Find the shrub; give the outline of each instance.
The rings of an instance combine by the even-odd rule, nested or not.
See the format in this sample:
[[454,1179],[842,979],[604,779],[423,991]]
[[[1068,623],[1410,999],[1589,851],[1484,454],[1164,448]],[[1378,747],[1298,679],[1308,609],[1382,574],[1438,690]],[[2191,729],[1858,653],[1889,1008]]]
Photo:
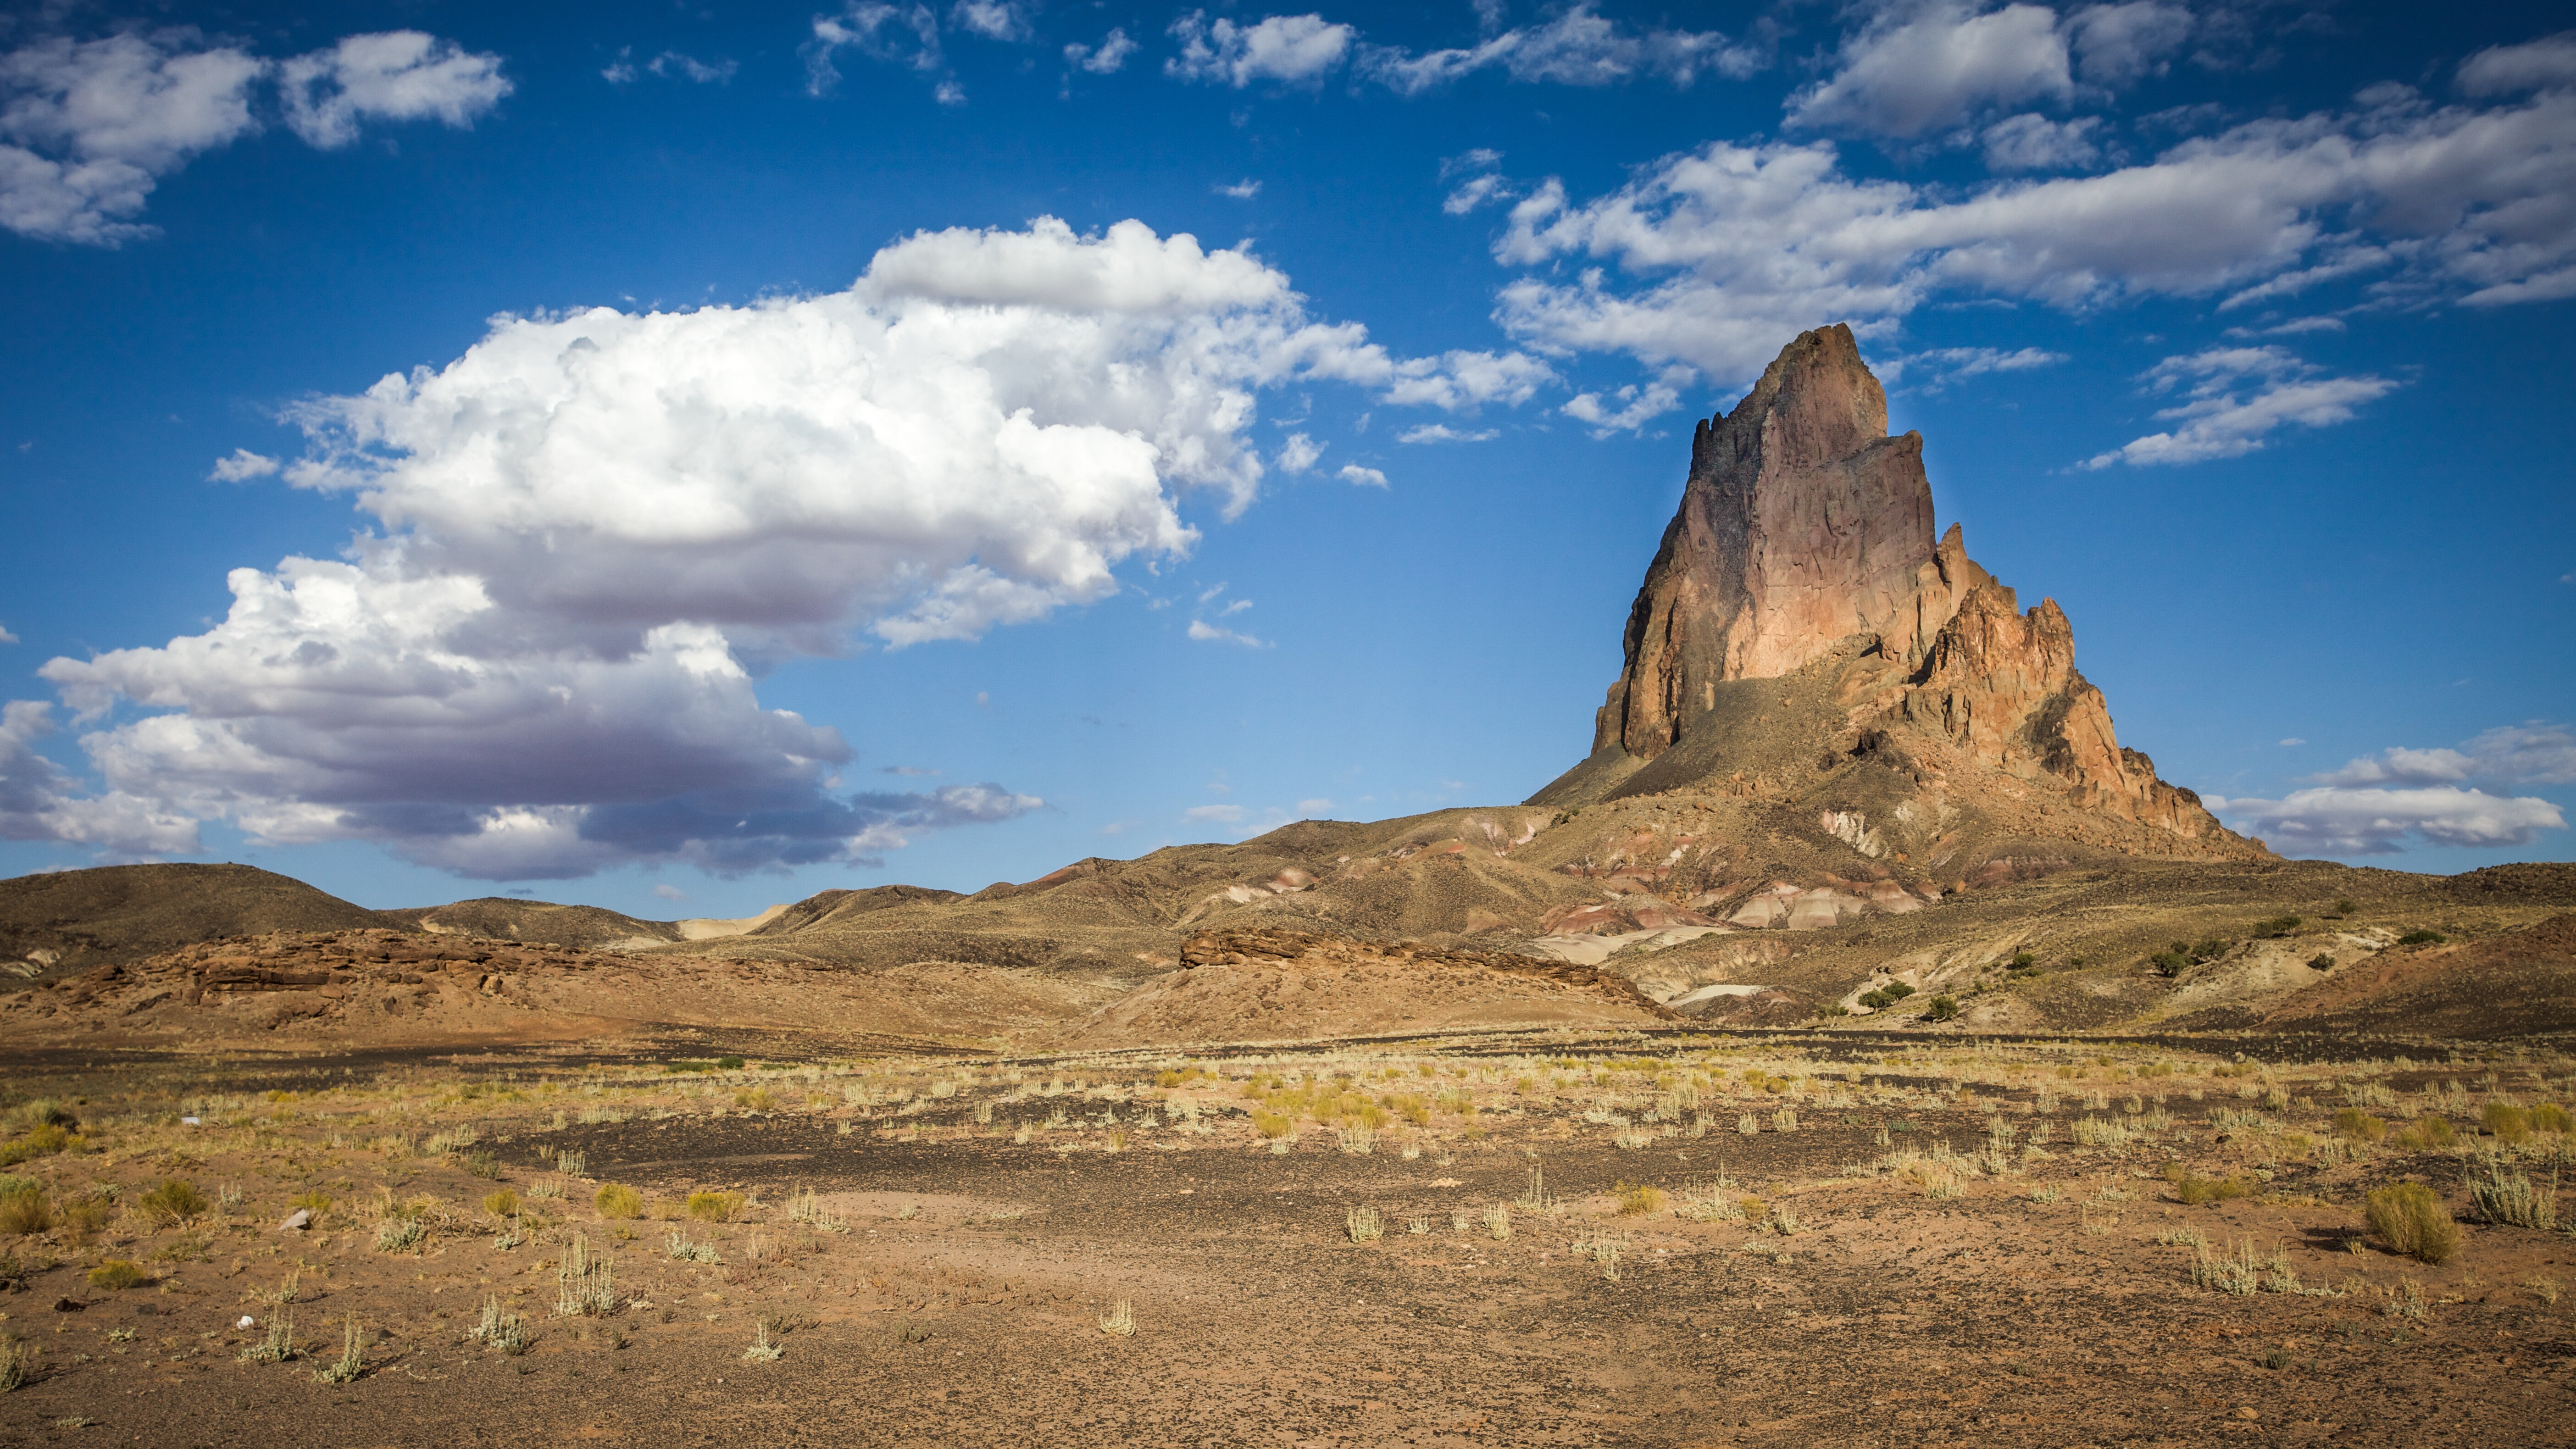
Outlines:
[[2303,918],[2296,915],[2283,915],[2260,921],[2254,929],[2255,936],[2267,939],[2275,939],[2296,933],[2303,923]]
[[415,1251],[422,1247],[427,1239],[427,1226],[420,1218],[404,1217],[389,1220],[380,1225],[376,1238],[376,1246],[380,1252]]
[[1650,1215],[1660,1211],[1665,1197],[1660,1190],[1650,1185],[1621,1181],[1615,1189],[1619,1204],[1619,1210],[1622,1215]]
[[718,1069],[731,1071],[744,1069],[745,1059],[737,1055],[726,1055],[718,1058],[715,1064]]
[[1945,1022],[1955,1019],[1959,1014],[1958,1004],[1953,997],[1945,994],[1935,996],[1930,1004],[1927,1014],[1932,1021]]
[[211,1205],[193,1185],[181,1179],[170,1178],[141,1195],[136,1208],[148,1220],[160,1225],[178,1225],[204,1214]]
[[2555,1187],[2536,1187],[2526,1173],[2518,1170],[2508,1177],[2501,1162],[2491,1163],[2487,1179],[2471,1176],[2468,1183],[2474,1205],[2488,1222],[2547,1231],[2556,1228]]
[[744,1202],[743,1196],[738,1193],[715,1191],[692,1191],[686,1201],[686,1212],[691,1219],[712,1222],[728,1222],[739,1212]]
[[317,1218],[331,1209],[334,1200],[325,1192],[314,1190],[298,1194],[290,1198],[290,1206],[307,1210]]
[[2424,929],[2418,929],[2402,935],[2395,944],[2402,946],[2424,944],[2443,944],[2447,938],[2441,933]]
[[2336,958],[2329,953],[2320,953],[2306,962],[2310,969],[2321,971],[2331,970],[2336,965]]
[[481,1201],[486,1213],[496,1217],[509,1217],[519,1212],[519,1198],[513,1190],[504,1188],[486,1195]]
[[2398,1134],[2398,1140],[2403,1146],[2416,1150],[2436,1150],[2450,1147],[2456,1142],[2456,1135],[2450,1123],[2440,1115],[2425,1115]]
[[60,1225],[67,1229],[74,1245],[85,1245],[106,1226],[112,1214],[112,1202],[104,1197],[92,1195],[71,1200],[63,1205],[59,1212]]
[[488,1151],[469,1153],[464,1162],[464,1168],[469,1175],[485,1180],[497,1180],[500,1175],[500,1168],[495,1155]]
[[2387,1128],[2385,1121],[2356,1107],[2345,1107],[2338,1110],[2334,1119],[2334,1131],[2348,1141],[2375,1142],[2386,1136]]
[[86,1143],[58,1123],[46,1122],[31,1129],[15,1140],[0,1147],[0,1167],[11,1166],[38,1156],[52,1155],[84,1147]]
[[29,1185],[14,1189],[0,1196],[0,1233],[21,1235],[45,1232],[54,1225],[55,1217],[52,1207],[40,1187]]
[[642,1195],[631,1187],[610,1183],[601,1186],[595,1195],[595,1207],[601,1217],[608,1219],[634,1219],[641,1215],[644,1205]]
[[2421,1183],[2399,1182],[2368,1194],[2365,1213],[2370,1228],[2393,1252],[2430,1264],[2444,1263],[2458,1251],[2459,1233],[2448,1209],[2430,1188]]
[[2542,1104],[2529,1109],[2529,1123],[2531,1130],[2565,1133],[2576,1127],[2576,1120],[2563,1108],[2554,1104]]
[[2354,900],[2347,898],[2337,899],[2335,906],[2335,914],[2339,917],[2350,917],[2357,909],[2357,904]]
[[2250,1189],[2242,1180],[2233,1178],[2217,1179],[2195,1177],[2186,1173],[2174,1184],[2177,1201],[2190,1206],[2235,1200],[2249,1195]]
[[1902,981],[1893,981],[1881,989],[1891,1002],[1901,1000],[1916,993],[1916,988]]
[[2518,1143],[2529,1136],[2531,1126],[2530,1115],[2522,1108],[2502,1103],[2490,1102],[2481,1109],[2481,1124],[2488,1133],[2506,1143]]
[[1178,1070],[1166,1069],[1158,1074],[1155,1080],[1157,1087],[1165,1089],[1177,1088],[1182,1085],[1183,1079],[1182,1075]]
[[1873,1010],[1882,1009],[1893,1004],[1895,999],[1882,990],[1872,990],[1857,998],[1859,1004]]
[[94,1287],[113,1290],[129,1289],[140,1286],[149,1281],[149,1276],[141,1267],[130,1261],[119,1259],[108,1259],[88,1272],[87,1281]]
[[2150,965],[2157,975],[2169,978],[2176,977],[2191,963],[2187,951],[2177,943],[2177,949],[2152,954],[2149,958]]
[[1285,1138],[1293,1132],[1295,1125],[1294,1119],[1288,1114],[1257,1109],[1252,1115],[1253,1124],[1263,1137],[1271,1139]]

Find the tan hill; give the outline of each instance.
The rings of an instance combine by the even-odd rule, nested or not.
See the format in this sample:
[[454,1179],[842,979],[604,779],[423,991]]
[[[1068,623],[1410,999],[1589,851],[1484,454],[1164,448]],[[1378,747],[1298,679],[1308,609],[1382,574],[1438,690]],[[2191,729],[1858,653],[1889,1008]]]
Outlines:
[[2014,593],[1969,558],[1957,526],[1938,539],[1919,435],[1886,436],[1884,395],[1844,326],[1801,334],[1735,410],[1698,427],[1685,496],[1647,573],[1624,632],[1624,669],[1597,715],[1592,755],[1530,800],[1560,808],[1666,793],[1761,798],[1811,815],[1825,831],[1909,881],[1954,882],[1998,859],[2056,855],[2260,859],[2269,852],[2221,827],[2192,793],[2159,780],[2147,755],[2119,746],[2104,696],[2075,669],[2072,626],[2052,599],[2023,612]]
[[432,907],[399,908],[380,913],[391,922],[422,932],[580,949],[629,950],[687,940],[679,922],[643,920],[602,908],[505,897],[485,897]]
[[45,971],[78,972],[102,963],[136,960],[199,941],[278,930],[335,930],[387,925],[382,916],[286,876],[242,864],[145,864],[66,871],[0,880],[0,958],[23,976]]

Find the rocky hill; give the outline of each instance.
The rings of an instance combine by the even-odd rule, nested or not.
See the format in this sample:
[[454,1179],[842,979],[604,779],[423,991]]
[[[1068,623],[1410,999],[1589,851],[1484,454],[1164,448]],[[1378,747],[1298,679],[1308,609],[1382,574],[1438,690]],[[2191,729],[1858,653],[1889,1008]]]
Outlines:
[[81,972],[104,963],[133,961],[205,940],[283,930],[316,931],[378,927],[392,924],[378,914],[286,876],[240,864],[146,864],[58,872],[0,880],[0,959],[22,976]]
[[2053,599],[2023,611],[2014,592],[1969,558],[1958,526],[1938,538],[1919,434],[1887,437],[1885,397],[1844,326],[1801,334],[1735,409],[1696,428],[1688,486],[1631,610],[1624,637],[1625,667],[1597,715],[1592,755],[1530,800],[1554,807],[1673,792],[1778,798],[1808,811],[1865,857],[1953,878],[1998,856],[2055,855],[2011,842],[2056,842],[2090,855],[2261,860],[2269,852],[2223,828],[2191,792],[2158,779],[2149,756],[2119,746],[2105,697],[2075,669],[2072,627]]

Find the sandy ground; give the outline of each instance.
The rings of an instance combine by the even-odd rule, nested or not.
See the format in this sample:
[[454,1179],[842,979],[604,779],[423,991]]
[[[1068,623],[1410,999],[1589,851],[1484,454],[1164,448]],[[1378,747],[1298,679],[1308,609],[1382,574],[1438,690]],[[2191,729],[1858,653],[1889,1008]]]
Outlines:
[[[1466,1041],[1447,1054],[824,1064],[703,1073],[544,1059],[13,1062],[9,1080],[81,1116],[79,1145],[18,1163],[63,1208],[115,1183],[99,1223],[0,1239],[19,1288],[0,1298],[0,1331],[32,1351],[31,1382],[0,1398],[0,1443],[343,1444],[735,1443],[1626,1444],[2553,1443],[2571,1438],[2576,1256],[2560,1233],[2479,1222],[2461,1184],[2490,1155],[2543,1174],[2566,1150],[2559,1132],[2415,1150],[2395,1135],[2431,1114],[2464,1125],[2489,1103],[2563,1098],[2566,1062],[2240,1067],[2149,1051],[1993,1046],[1853,1062],[1788,1055],[1761,1041]],[[2399,1258],[2363,1235],[2361,1194],[2400,1177],[2427,1180],[2462,1218],[2460,1253],[2438,1266]],[[2241,1296],[2194,1285],[2192,1232],[2218,1254],[2252,1244],[2273,1287]],[[2325,1146],[2331,1103],[2378,1088],[2391,1135],[2352,1150]],[[615,1264],[606,1314],[557,1312],[574,1242]],[[177,1175],[210,1199],[200,1217],[155,1226],[143,1193]],[[2200,1207],[2178,1202],[2167,1160],[2250,1194]],[[485,1303],[525,1321],[524,1354],[472,1342]],[[299,1358],[243,1361],[284,1314]],[[112,1258],[141,1265],[142,1287],[95,1287],[88,1272]],[[292,1196],[329,1196],[315,1228],[280,1231]],[[2116,1148],[2068,1140],[2085,1119],[2135,1131]],[[355,1319],[356,1377],[319,1382]],[[606,1185],[634,1188],[641,1216],[602,1217]],[[706,1220],[686,1216],[691,1191],[742,1193]],[[381,1245],[408,1214],[424,1224],[417,1246]],[[480,1205],[504,1187],[520,1196],[514,1219]],[[676,1261],[673,1232],[720,1261]],[[1102,1331],[1123,1299],[1135,1332]],[[1254,1112],[1295,1118],[1274,1140]]]

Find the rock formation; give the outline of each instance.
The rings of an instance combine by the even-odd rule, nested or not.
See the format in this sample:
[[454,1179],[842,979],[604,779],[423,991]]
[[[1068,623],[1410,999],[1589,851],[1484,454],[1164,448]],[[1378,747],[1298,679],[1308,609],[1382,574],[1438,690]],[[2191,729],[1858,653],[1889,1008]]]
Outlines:
[[[1970,559],[1956,524],[1937,539],[1918,433],[1887,437],[1885,394],[1861,359],[1849,328],[1839,325],[1799,335],[1735,409],[1696,428],[1688,484],[1628,617],[1623,671],[1597,714],[1593,758],[1537,800],[1573,804],[1630,786],[1670,789],[1778,764],[1758,756],[1827,741],[1753,741],[1744,716],[1768,723],[1802,701],[1808,718],[1854,756],[1876,750],[1943,775],[1951,765],[2062,790],[2066,807],[2131,823],[2191,854],[2201,842],[2229,854],[2260,850],[2223,830],[2191,793],[2156,779],[2151,759],[2118,744],[2104,696],[2075,669],[2072,627],[2053,599],[2022,612],[2014,593]],[[1827,830],[1875,859],[1873,826],[1861,814],[1826,813]],[[1795,676],[1807,687],[1727,709],[1730,685]],[[1672,752],[1663,770],[1643,768]]]

